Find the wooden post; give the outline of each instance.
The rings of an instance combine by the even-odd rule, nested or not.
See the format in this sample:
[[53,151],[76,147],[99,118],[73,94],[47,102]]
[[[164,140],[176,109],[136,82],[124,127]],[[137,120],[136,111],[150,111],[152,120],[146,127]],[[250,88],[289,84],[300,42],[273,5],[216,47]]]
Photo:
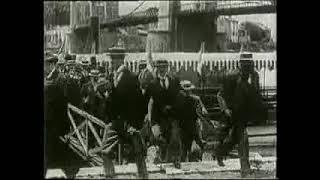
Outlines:
[[89,143],[88,132],[88,119],[85,119],[86,125],[86,151],[87,153],[89,148],[88,147]]
[[118,147],[118,160],[120,166],[122,164],[121,151],[121,145],[119,142]]

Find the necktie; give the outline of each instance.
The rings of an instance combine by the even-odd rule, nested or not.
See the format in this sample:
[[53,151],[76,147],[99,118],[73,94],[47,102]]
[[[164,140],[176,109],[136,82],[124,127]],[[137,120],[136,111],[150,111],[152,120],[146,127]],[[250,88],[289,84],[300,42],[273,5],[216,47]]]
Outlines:
[[160,82],[162,83],[160,83],[162,88],[165,88],[165,79],[163,78],[159,79],[162,80]]

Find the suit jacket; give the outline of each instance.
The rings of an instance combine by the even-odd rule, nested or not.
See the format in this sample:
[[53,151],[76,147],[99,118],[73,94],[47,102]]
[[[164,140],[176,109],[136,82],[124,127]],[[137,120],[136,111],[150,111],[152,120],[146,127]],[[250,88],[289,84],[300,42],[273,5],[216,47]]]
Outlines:
[[131,72],[127,69],[124,69],[120,79],[118,79],[117,86],[114,87],[112,93],[112,111],[114,115],[114,121],[122,126],[125,121],[132,126],[139,129],[141,128],[143,123],[145,114],[143,110],[144,106],[141,104],[143,101],[143,96],[141,90],[140,90],[137,76]]
[[157,77],[152,83],[150,87],[150,95],[151,95],[153,99],[152,112],[152,118],[154,122],[159,122],[161,116],[162,117],[167,117],[168,115],[165,109],[166,106],[170,106],[174,108],[179,101],[176,101],[177,97],[178,94],[181,88],[179,82],[180,82],[178,78],[177,77],[167,76],[166,78],[169,85],[168,84],[167,88],[163,87],[160,82],[160,78]]

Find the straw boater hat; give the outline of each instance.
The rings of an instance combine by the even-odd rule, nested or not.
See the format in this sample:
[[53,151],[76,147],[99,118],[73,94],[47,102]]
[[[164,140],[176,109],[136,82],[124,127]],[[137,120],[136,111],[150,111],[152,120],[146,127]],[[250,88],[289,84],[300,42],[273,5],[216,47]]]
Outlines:
[[191,82],[187,80],[184,80],[180,82],[181,87],[185,90],[191,90],[195,89],[195,87]]
[[94,77],[99,77],[99,71],[94,69],[90,71],[89,76]]

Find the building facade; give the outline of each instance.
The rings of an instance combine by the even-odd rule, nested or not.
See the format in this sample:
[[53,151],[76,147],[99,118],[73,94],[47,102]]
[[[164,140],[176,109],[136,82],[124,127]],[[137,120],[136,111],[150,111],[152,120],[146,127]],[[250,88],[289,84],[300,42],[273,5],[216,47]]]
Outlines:
[[235,43],[238,42],[238,35],[239,25],[238,21],[234,20],[233,18],[222,16],[221,16],[217,18],[217,33],[224,34],[225,34],[226,38],[226,41]]
[[[88,40],[89,38],[84,38],[88,41],[82,42],[79,38],[75,38],[77,35],[71,30],[75,25],[79,25],[88,24],[89,17],[94,16],[98,16],[100,22],[119,17],[119,2],[117,1],[53,1],[44,2],[44,48],[56,51],[62,47],[65,50],[70,53],[70,51],[75,52],[82,52],[81,47],[86,47],[82,44],[89,44]],[[100,41],[102,45],[106,44],[105,39],[109,41],[114,39],[114,33],[110,36],[108,31],[100,31]],[[90,33],[81,32],[86,36],[89,36]],[[73,44],[76,43],[77,45],[71,47],[69,42]]]

